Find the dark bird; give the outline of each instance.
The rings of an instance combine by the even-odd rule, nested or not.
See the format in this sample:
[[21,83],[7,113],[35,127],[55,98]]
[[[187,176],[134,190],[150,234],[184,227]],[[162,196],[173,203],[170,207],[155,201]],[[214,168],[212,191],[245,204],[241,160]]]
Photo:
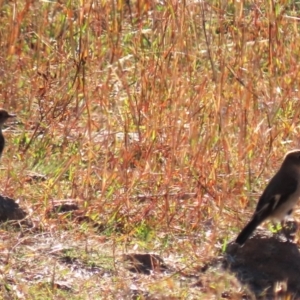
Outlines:
[[7,120],[7,119],[17,116],[14,114],[9,114],[6,110],[2,109],[0,109],[0,157],[1,157],[3,150],[5,146],[5,140],[2,131],[3,125]]
[[[27,216],[26,215],[25,211],[21,209],[17,203],[12,199],[8,197],[0,195],[0,223],[9,220],[19,220],[23,219]],[[0,109],[0,157],[2,153],[5,145],[5,140],[2,132],[2,128],[7,119],[17,116],[13,114],[9,114],[6,110],[2,109]]]
[[267,219],[273,219],[271,220],[281,221],[288,215],[290,215],[300,196],[300,148],[287,153],[280,168],[273,178],[270,181],[259,199],[256,209],[251,219],[238,236],[236,240],[236,244],[243,245],[249,237],[260,224]]

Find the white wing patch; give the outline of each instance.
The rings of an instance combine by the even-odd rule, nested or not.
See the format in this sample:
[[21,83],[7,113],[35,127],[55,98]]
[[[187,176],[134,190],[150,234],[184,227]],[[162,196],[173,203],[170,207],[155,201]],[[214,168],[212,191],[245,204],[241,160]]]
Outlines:
[[272,201],[269,201],[264,205],[263,206],[260,210],[256,212],[256,215],[259,215],[271,205],[271,203],[273,204],[272,206],[272,210],[273,212],[276,208],[281,197],[281,195],[280,194],[276,194],[273,198],[274,198],[274,203],[270,202]]
[[282,195],[278,194],[274,196],[274,201],[275,199],[272,209],[273,210],[276,208],[279,201],[281,197],[281,196]]

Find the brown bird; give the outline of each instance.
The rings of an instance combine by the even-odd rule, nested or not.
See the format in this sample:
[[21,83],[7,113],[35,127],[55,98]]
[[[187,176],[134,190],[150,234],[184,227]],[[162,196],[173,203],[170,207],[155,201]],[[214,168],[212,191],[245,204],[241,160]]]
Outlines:
[[238,236],[236,240],[236,244],[243,245],[256,228],[258,226],[267,219],[270,219],[282,221],[286,216],[291,214],[300,197],[300,148],[287,153],[280,168],[273,178],[270,181],[259,199],[256,209],[251,219]]
[[5,123],[7,119],[17,116],[14,114],[9,114],[6,110],[2,109],[0,109],[0,157],[1,157],[3,150],[5,146],[5,140],[2,131],[3,124]]

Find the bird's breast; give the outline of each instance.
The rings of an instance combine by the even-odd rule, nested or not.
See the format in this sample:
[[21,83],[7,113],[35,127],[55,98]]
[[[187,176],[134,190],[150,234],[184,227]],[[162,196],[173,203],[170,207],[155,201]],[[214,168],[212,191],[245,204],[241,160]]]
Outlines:
[[[275,219],[281,221],[287,216],[297,203],[299,199],[300,195],[300,186],[298,183],[296,191],[292,194],[275,209],[274,210],[272,213],[272,219]],[[281,200],[277,201],[280,202],[280,201]]]

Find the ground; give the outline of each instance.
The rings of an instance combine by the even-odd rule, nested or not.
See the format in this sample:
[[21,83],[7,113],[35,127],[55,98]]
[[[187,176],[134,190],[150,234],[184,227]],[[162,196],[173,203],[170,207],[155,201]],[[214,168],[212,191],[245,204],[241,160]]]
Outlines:
[[[286,152],[298,148],[300,134],[299,107],[300,42],[299,3],[294,1],[208,1],[138,0],[46,1],[17,0],[0,2],[0,99],[2,108],[18,116],[7,122],[3,128],[6,144],[0,163],[0,194],[13,200],[0,204],[0,214],[9,209],[1,220],[1,286],[2,299],[249,299],[274,297],[290,299],[297,296],[299,288],[295,279],[298,273],[299,230],[292,244],[273,236],[266,222],[241,249],[235,249],[232,242],[252,215],[258,200],[268,181],[278,169]],[[300,220],[296,212],[295,220]]]

